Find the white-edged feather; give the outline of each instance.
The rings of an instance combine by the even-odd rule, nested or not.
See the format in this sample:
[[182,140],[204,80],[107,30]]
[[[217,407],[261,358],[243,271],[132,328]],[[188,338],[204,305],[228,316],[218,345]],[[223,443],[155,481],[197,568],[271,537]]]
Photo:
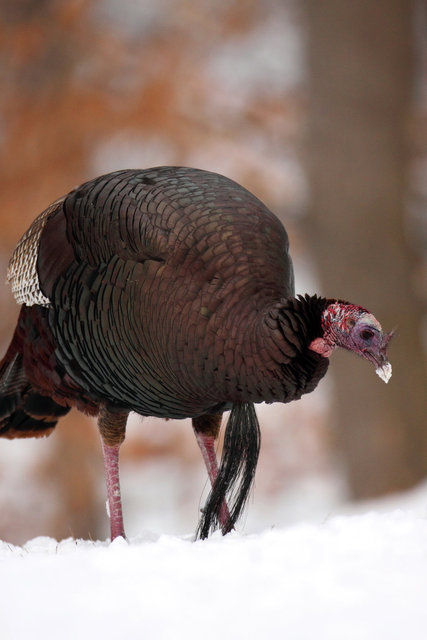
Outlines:
[[19,304],[49,306],[50,300],[42,293],[37,271],[37,261],[41,234],[46,223],[50,215],[57,210],[58,206],[62,203],[64,198],[60,198],[53,203],[36,218],[30,227],[20,240],[17,245],[9,263],[7,275],[7,279],[11,284],[12,291],[15,298]]

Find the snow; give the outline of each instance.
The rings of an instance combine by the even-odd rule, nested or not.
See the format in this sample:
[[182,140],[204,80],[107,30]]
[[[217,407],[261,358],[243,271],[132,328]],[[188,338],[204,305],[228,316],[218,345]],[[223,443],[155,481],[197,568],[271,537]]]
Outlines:
[[427,620],[425,597],[427,589],[427,494],[425,488],[407,498],[379,503],[376,510],[332,516],[319,523],[302,523],[248,535],[238,531],[223,537],[217,534],[205,541],[194,542],[191,535],[182,537],[144,532],[127,542],[120,537],[112,543],[68,539],[60,542],[44,537],[35,538],[20,547],[0,542],[1,595],[0,600],[1,637],[6,640],[21,638],[136,638],[163,639],[264,638],[374,640],[424,639]]

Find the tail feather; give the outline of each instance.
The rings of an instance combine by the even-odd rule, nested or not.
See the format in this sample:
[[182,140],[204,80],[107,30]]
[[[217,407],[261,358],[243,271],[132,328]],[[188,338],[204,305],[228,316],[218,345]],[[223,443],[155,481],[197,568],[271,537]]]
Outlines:
[[17,352],[11,361],[8,361],[7,354],[0,366],[0,419],[8,415],[15,408],[18,403],[22,388],[26,385],[27,382],[24,369],[22,365],[22,357]]
[[209,533],[218,528],[220,524],[219,517],[222,504],[225,499],[230,509],[230,519],[226,533],[232,529],[239,518],[245,506],[254,480],[261,440],[259,424],[253,403],[234,404],[227,423],[222,458],[216,482],[209,495],[200,520],[197,532],[197,537],[203,539],[208,537]]
[[23,363],[23,357],[19,350],[19,344],[15,336],[3,360],[0,364],[0,437],[10,438],[37,437],[49,434],[55,426],[58,419],[69,411],[69,407],[59,405],[51,398],[43,395],[33,388],[26,375]]

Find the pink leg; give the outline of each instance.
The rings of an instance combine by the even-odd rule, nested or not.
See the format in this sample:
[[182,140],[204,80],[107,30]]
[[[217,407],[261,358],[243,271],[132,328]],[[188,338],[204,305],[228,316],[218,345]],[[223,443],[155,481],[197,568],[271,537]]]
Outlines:
[[108,446],[102,439],[102,445],[104,460],[104,465],[108,499],[109,512],[111,532],[111,541],[120,536],[125,537],[123,519],[119,475],[119,453],[120,445]]
[[[214,485],[218,474],[218,466],[215,448],[216,436],[198,431],[195,427],[194,432],[206,466],[210,481],[212,486]],[[228,507],[225,501],[224,501],[221,506],[219,517],[221,528],[223,532],[228,531],[227,525],[230,519],[230,515]]]
[[101,405],[99,410],[98,423],[101,437],[104,461],[104,466],[107,489],[111,534],[111,541],[120,536],[125,537],[123,520],[119,476],[119,453],[120,447],[125,437],[126,424],[128,412],[109,408],[105,405]]

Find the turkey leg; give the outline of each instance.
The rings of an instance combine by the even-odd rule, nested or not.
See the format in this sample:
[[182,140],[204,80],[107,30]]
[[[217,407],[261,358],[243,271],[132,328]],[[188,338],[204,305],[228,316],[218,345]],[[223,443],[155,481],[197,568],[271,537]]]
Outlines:
[[122,509],[119,475],[119,453],[120,447],[125,437],[125,432],[128,412],[109,410],[105,405],[101,405],[98,418],[98,425],[101,436],[108,501],[111,533],[111,541],[120,536],[125,537]]
[[[202,454],[207,470],[212,487],[214,486],[218,473],[218,466],[215,447],[221,424],[222,414],[208,414],[193,419],[192,423],[196,439]],[[219,521],[224,534],[230,530],[228,523],[230,519],[230,515],[228,507],[225,501],[221,505],[219,516]]]

